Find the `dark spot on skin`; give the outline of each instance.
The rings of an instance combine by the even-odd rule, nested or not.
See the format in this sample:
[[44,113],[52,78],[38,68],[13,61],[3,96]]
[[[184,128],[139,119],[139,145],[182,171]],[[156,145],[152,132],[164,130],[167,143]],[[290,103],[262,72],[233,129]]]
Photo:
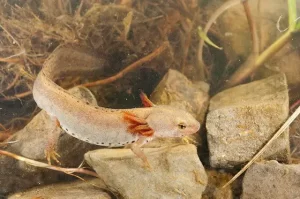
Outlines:
[[149,142],[149,140],[146,140],[146,142]]
[[112,143],[109,143],[110,147]]
[[99,142],[96,142],[97,145],[99,145]]
[[87,105],[89,105],[89,102],[86,102]]
[[76,101],[79,103],[79,100]]
[[129,142],[126,142],[127,145]]
[[68,132],[68,131],[67,127],[65,130]]
[[121,145],[120,141],[118,144]]
[[73,133],[70,134],[73,136],[75,136],[75,134]]
[[134,143],[135,141],[134,140],[130,143]]
[[89,142],[89,139],[84,140],[87,142]]
[[103,141],[101,144],[104,145]]

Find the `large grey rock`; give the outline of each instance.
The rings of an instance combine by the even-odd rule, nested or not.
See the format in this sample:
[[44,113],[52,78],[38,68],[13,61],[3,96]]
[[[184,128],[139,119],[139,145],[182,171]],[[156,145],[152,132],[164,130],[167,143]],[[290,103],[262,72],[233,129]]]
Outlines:
[[262,162],[253,164],[247,171],[244,177],[243,182],[243,188],[242,199],[300,199],[300,164],[295,164],[289,165],[279,164],[277,161],[273,160],[272,161]]
[[[210,154],[210,163],[212,167],[230,168],[236,165],[240,165],[250,160],[283,123],[287,119],[289,111],[288,107],[289,105],[288,90],[285,76],[282,73],[265,79],[242,85],[226,90],[218,94],[211,99],[206,126],[208,131],[207,135]],[[289,135],[287,129],[269,148],[263,155],[264,158],[283,160],[287,160],[289,156]]]
[[85,156],[87,163],[92,166],[110,189],[115,191],[125,198],[132,199],[162,198],[166,199],[181,198],[200,198],[207,184],[207,177],[204,169],[197,155],[197,151],[195,145],[180,145],[175,147],[153,148],[145,148],[144,151],[153,170],[148,170],[143,167],[141,160],[134,155],[130,149],[104,149],[88,152]]
[[94,179],[92,180],[82,181],[63,183],[56,184],[44,186],[35,187],[30,190],[16,193],[12,195],[8,196],[8,199],[21,199],[19,198],[26,199],[40,198],[47,199],[45,198],[54,199],[111,199],[110,195],[101,187],[106,187],[100,179]]
[[[52,182],[58,181],[61,173],[52,171],[50,170],[37,168],[5,156],[0,156],[0,193],[4,194],[22,190],[32,187],[32,186],[46,184]],[[46,147],[49,134],[53,133],[53,129],[55,125],[48,115],[44,111],[40,111],[25,128],[14,134],[11,140],[16,140],[17,142],[13,144],[9,144],[5,150],[32,159],[46,162],[44,151]],[[66,133],[62,133],[57,144],[57,151],[61,156],[60,160],[63,166],[68,167],[77,167],[82,162],[84,153],[88,151],[96,148],[96,146],[86,143],[70,136]],[[97,103],[93,95],[88,89],[82,87],[78,87],[70,90],[73,95],[81,99],[87,100],[91,103],[96,105]],[[58,127],[56,130],[61,131]]]

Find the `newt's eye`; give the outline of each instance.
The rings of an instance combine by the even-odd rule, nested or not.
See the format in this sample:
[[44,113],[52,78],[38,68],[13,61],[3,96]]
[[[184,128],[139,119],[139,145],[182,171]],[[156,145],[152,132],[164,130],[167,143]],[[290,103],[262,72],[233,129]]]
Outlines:
[[183,123],[179,123],[178,126],[179,129],[185,129],[186,127],[187,126]]

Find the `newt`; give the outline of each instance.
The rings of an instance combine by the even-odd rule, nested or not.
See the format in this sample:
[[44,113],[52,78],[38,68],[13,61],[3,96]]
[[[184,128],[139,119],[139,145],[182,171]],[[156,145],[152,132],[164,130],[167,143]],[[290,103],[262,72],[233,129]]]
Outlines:
[[[141,146],[157,137],[181,137],[195,133],[200,129],[200,123],[188,112],[169,105],[155,105],[148,99],[146,95],[142,93],[141,98],[145,107],[125,109],[112,109],[92,105],[87,102],[78,99],[70,94],[64,89],[54,82],[62,74],[71,74],[75,72],[87,70],[93,70],[93,67],[82,65],[82,61],[73,61],[70,63],[64,62],[65,65],[61,65],[61,61],[56,57],[57,53],[54,51],[45,62],[34,83],[33,90],[33,97],[38,106],[49,114],[54,121],[58,121],[59,126],[68,134],[82,141],[97,145],[111,147],[119,147],[127,145],[131,145],[131,150],[147,165],[149,165],[147,158],[141,149]],[[71,53],[75,60],[79,57]]]

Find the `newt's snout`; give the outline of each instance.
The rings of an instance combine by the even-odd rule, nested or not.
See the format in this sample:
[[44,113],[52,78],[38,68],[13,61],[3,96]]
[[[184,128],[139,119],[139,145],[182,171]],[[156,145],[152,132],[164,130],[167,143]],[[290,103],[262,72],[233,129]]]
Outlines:
[[199,131],[199,130],[201,126],[199,122],[197,120],[197,124],[194,126],[194,130],[195,132]]
[[200,124],[196,119],[194,123],[192,124],[194,125],[190,125],[192,126],[189,128],[188,134],[193,134],[197,132],[198,131],[199,131],[201,125]]

